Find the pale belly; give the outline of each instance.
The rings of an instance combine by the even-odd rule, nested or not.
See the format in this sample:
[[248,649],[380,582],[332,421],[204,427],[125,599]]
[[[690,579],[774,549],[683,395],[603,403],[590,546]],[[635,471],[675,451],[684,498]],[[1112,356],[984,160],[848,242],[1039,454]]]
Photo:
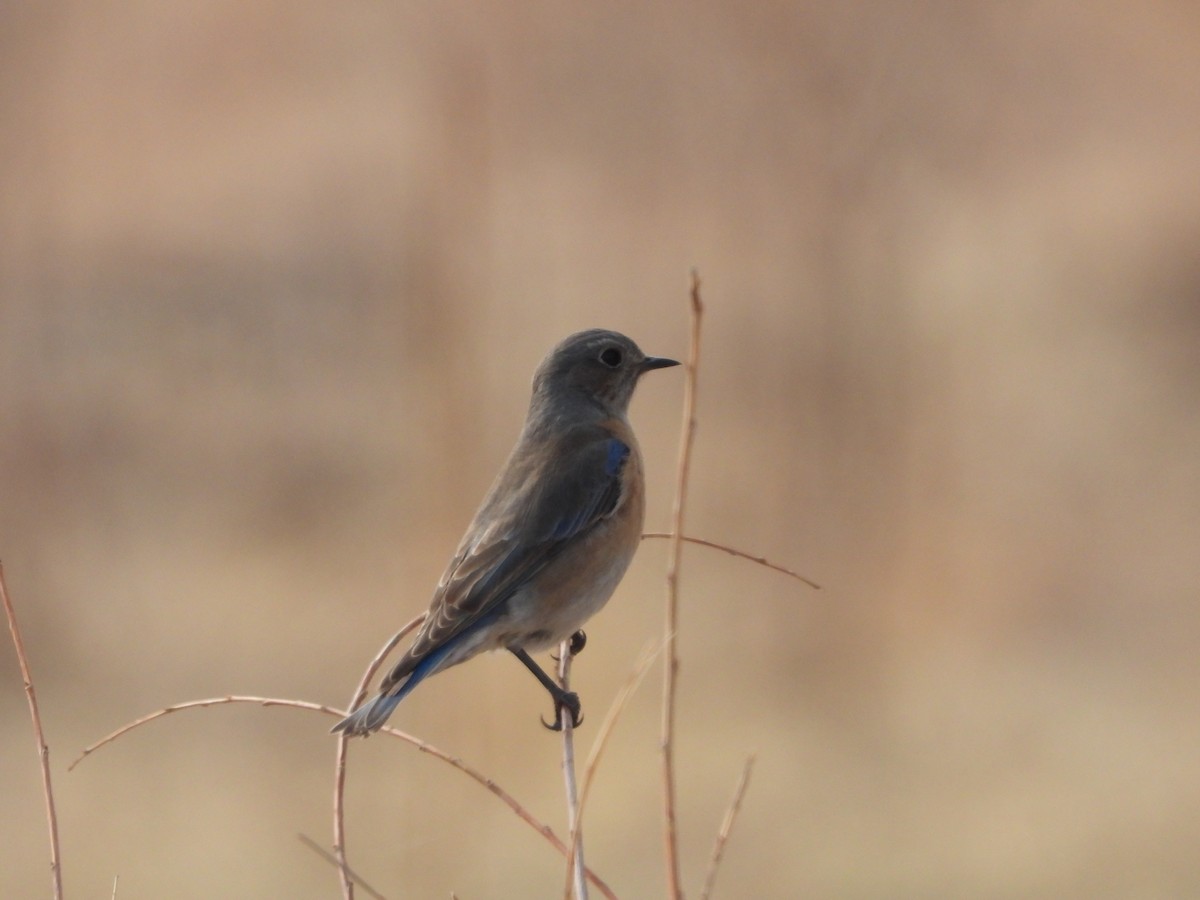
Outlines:
[[513,600],[506,630],[512,637],[503,645],[518,647],[534,652],[552,648],[578,630],[607,603],[615,591],[630,564],[633,553],[628,551],[612,558],[604,565],[582,577],[569,575],[557,583],[548,579],[543,590],[526,590]]

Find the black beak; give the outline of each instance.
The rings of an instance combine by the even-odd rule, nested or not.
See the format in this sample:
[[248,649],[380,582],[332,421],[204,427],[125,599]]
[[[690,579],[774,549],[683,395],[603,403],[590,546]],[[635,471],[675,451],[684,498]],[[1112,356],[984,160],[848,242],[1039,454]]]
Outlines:
[[679,361],[673,359],[656,357],[646,357],[641,364],[640,371],[644,372],[652,370],[671,367],[680,365]]

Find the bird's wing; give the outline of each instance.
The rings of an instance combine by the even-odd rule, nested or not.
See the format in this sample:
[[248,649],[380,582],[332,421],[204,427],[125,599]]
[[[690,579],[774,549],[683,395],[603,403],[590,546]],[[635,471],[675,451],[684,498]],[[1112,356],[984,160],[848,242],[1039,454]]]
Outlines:
[[[383,691],[405,678],[427,655],[458,636],[497,609],[550,562],[562,548],[614,513],[622,497],[622,471],[631,452],[630,446],[602,427],[573,430],[545,452],[544,463],[525,472],[513,470],[502,477],[442,578],[425,623],[408,651],[383,681]],[[490,511],[492,520],[484,525]]]

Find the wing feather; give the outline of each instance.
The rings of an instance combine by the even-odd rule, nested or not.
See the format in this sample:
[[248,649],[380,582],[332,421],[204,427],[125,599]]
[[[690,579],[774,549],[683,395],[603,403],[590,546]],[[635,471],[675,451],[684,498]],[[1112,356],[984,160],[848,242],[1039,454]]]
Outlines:
[[381,688],[384,693],[408,676],[421,660],[487,617],[540,572],[567,544],[589,531],[615,511],[622,500],[622,471],[632,449],[605,427],[594,426],[572,430],[551,445],[515,452],[506,470],[492,490],[439,583],[427,620],[410,648],[383,681]]

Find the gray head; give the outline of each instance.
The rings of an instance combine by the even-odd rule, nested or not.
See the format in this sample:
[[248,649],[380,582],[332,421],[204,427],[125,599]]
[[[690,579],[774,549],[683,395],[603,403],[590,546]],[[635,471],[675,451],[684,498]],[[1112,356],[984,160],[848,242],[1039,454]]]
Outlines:
[[585,401],[608,416],[624,417],[639,377],[647,371],[679,365],[677,360],[648,356],[629,338],[617,332],[600,329],[593,329],[571,335],[553,348],[540,365],[533,379],[533,400],[532,411],[551,403]]

